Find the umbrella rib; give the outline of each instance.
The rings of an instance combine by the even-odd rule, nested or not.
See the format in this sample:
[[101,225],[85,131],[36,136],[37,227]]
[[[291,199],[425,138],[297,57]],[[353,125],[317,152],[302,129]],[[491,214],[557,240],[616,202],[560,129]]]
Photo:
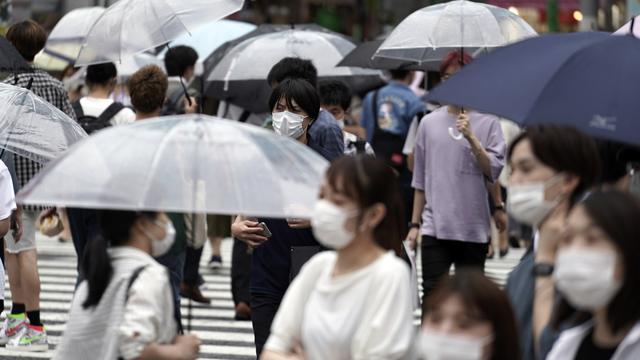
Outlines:
[[[120,20],[119,46],[119,51],[118,49],[119,55],[119,62],[121,65],[122,61],[122,38],[124,26],[124,20],[122,17]],[[124,14],[128,13],[127,12],[127,11],[133,2],[135,0],[131,0],[125,5]],[[107,12],[106,10],[103,14],[103,17]]]
[[[192,34],[184,23],[180,18],[178,15],[178,14],[173,8],[166,0],[162,0],[171,11],[173,15],[172,18],[176,18],[178,20],[185,30],[191,36]],[[169,41],[166,36],[165,35],[165,40]],[[163,35],[164,37],[164,32]]]

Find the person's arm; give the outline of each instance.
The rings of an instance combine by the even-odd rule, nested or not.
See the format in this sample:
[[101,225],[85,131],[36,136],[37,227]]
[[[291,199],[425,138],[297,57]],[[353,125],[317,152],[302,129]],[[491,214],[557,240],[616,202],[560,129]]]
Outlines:
[[[411,223],[416,224],[421,224],[421,216],[425,206],[426,206],[426,201],[425,192],[422,190],[414,189],[414,199],[411,219]],[[417,245],[417,241],[420,234],[420,227],[411,227],[407,235],[406,239],[409,243],[411,249],[415,250]]]
[[201,342],[196,335],[189,334],[176,336],[173,344],[166,344],[166,345],[154,343],[147,345],[139,356],[134,359],[137,360],[193,360],[197,359]]
[[[424,170],[426,162],[426,131],[427,133],[426,121],[423,121],[419,126],[416,141],[414,147],[414,157],[412,185],[414,189],[414,199],[411,217],[411,223],[420,224],[421,222],[422,214],[426,205],[425,182],[425,170]],[[420,228],[416,227],[412,227],[409,231],[406,239],[409,243],[410,247],[415,250],[420,232]]]
[[502,192],[501,188],[500,183],[496,181],[496,182],[487,184],[490,195],[494,205],[493,210],[493,217],[497,228],[500,233],[506,230],[508,220],[502,197]]
[[491,162],[488,154],[479,140],[475,135],[471,129],[468,115],[465,113],[460,113],[456,122],[457,129],[465,138],[469,144],[479,166],[484,175],[488,178],[492,178],[491,169]]

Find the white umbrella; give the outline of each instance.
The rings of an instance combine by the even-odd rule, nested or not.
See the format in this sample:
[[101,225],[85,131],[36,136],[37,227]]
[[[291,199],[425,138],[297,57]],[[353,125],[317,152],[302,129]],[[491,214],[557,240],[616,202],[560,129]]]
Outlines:
[[185,33],[195,31],[197,27],[222,18],[242,9],[244,0],[166,0],[162,1],[138,0],[120,0],[108,8],[96,21],[87,35],[76,61],[76,65],[87,65],[111,61],[116,62],[122,61],[124,57],[153,48],[166,43]]
[[402,21],[390,34],[377,51],[373,58],[385,58],[414,61],[420,64],[438,62],[450,51],[465,48],[472,52],[481,49],[491,49],[537,35],[534,29],[521,18],[506,9],[490,5],[463,0],[457,0],[423,8],[414,12]]
[[100,209],[157,210],[190,213],[244,214],[269,217],[309,217],[317,196],[317,192],[328,163],[311,149],[297,142],[261,128],[228,120],[199,115],[181,115],[142,121],[107,129],[99,132],[73,147],[63,156],[42,170],[18,195],[18,202],[32,204],[59,205]]
[[78,55],[87,35],[95,22],[106,10],[102,7],[86,7],[76,9],[71,11],[61,18],[51,32],[47,40],[44,50],[45,53],[63,59],[70,63],[74,62]]

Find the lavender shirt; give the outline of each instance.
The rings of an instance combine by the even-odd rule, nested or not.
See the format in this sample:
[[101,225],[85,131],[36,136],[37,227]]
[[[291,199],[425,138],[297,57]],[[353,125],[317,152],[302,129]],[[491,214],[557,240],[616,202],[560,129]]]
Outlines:
[[471,129],[486,150],[490,159],[491,169],[491,179],[487,179],[482,172],[466,139],[454,140],[449,134],[448,127],[455,127],[457,116],[448,112],[448,108],[444,106],[423,117],[420,124],[414,152],[415,161],[412,186],[425,192],[426,204],[422,214],[422,223],[421,234],[433,236],[442,240],[455,240],[478,243],[487,243],[490,227],[490,214],[486,181],[495,182],[498,178],[504,165],[505,144],[498,118],[490,115],[473,112],[469,113]]

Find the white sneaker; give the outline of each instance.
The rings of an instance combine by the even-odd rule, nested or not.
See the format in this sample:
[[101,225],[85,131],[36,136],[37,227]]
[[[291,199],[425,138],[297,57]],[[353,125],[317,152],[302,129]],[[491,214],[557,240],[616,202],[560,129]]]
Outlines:
[[29,325],[20,331],[19,335],[11,339],[6,346],[7,350],[27,352],[43,352],[49,349],[46,332],[43,325],[37,327]]
[[27,321],[25,315],[23,314],[16,316],[9,314],[10,315],[5,315],[5,319],[2,324],[2,328],[0,328],[0,345],[5,345],[9,343],[9,341],[17,337],[22,332],[26,330],[27,325]]

